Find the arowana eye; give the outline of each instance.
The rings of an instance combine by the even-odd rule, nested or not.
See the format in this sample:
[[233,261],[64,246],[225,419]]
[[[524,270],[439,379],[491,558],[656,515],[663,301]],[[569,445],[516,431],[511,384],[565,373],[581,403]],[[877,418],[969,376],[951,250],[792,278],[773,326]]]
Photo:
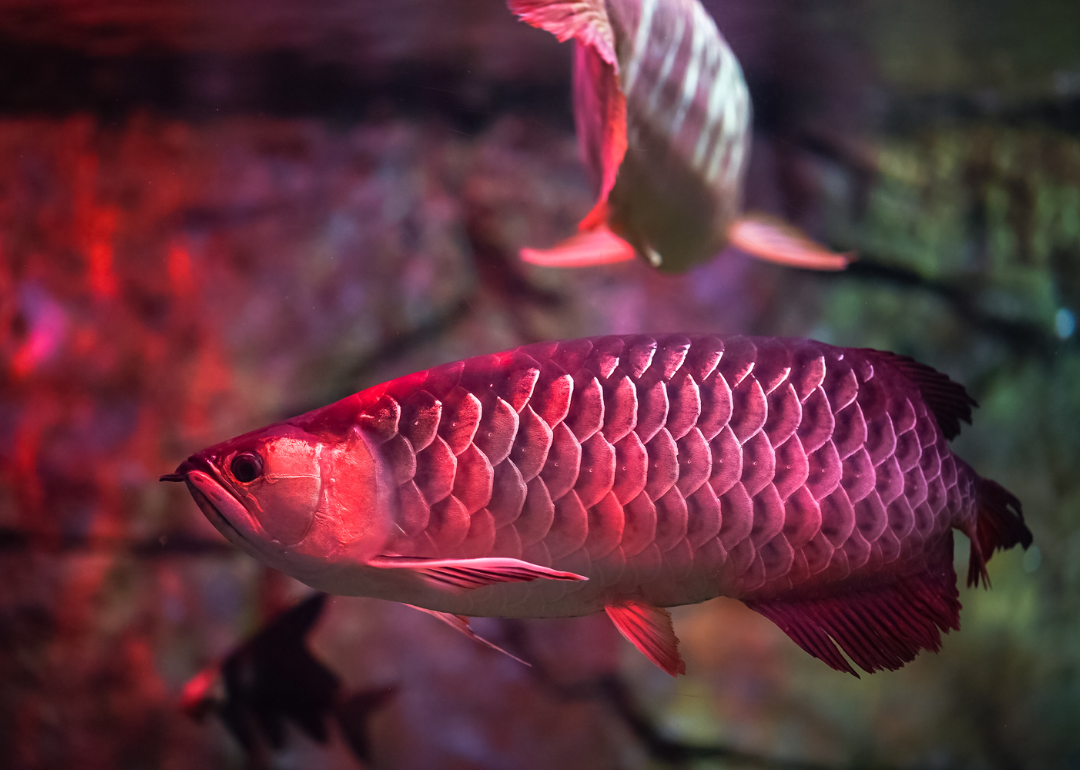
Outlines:
[[250,452],[244,452],[236,455],[231,461],[230,469],[233,476],[241,483],[248,483],[260,477],[263,472],[263,462],[261,457],[257,454]]

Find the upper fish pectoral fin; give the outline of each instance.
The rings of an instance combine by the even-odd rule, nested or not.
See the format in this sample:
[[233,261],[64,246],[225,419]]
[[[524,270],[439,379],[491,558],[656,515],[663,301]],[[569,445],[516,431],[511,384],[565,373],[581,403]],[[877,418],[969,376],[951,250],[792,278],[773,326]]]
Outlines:
[[548,267],[568,268],[596,266],[632,260],[637,255],[634,247],[618,236],[605,226],[601,226],[596,229],[580,232],[549,249],[536,249],[526,248],[521,250],[521,259],[528,263]]
[[[946,568],[898,579],[893,582],[855,592],[812,599],[745,601],[748,606],[771,620],[805,651],[837,670],[859,676],[840,650],[865,671],[896,670],[913,660],[921,649],[936,651],[941,648],[941,631],[959,630],[959,603],[955,575],[950,563]],[[951,559],[951,538],[948,552]]]
[[527,582],[539,579],[570,581],[583,581],[589,579],[575,573],[556,570],[513,558],[445,559],[441,560],[388,556],[378,556],[368,561],[368,566],[381,568],[406,570],[420,578],[431,586],[452,591],[466,591],[498,583]]
[[738,249],[763,260],[785,265],[807,269],[830,271],[842,270],[855,258],[849,254],[838,254],[812,240],[798,229],[771,216],[758,213],[749,213],[737,218],[729,227],[727,233],[728,242]]
[[637,600],[627,600],[605,606],[606,613],[624,637],[651,661],[672,676],[686,673],[686,667],[678,651],[679,640],[674,632],[671,617],[667,610]]
[[499,652],[526,666],[531,667],[531,664],[492,642],[480,636],[473,631],[466,616],[433,610],[414,605],[405,605],[435,617],[482,645]]

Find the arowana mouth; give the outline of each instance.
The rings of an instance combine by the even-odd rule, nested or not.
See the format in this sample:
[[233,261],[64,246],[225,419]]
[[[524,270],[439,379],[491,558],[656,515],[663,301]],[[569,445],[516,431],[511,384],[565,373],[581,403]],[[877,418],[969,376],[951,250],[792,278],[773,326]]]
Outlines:
[[[202,491],[200,485],[221,493],[223,499],[227,499],[227,494],[214,477],[216,472],[212,464],[202,457],[193,456],[181,463],[174,473],[162,475],[158,480],[170,482],[184,482],[197,505],[207,518],[221,534],[237,546],[248,541],[243,535],[211,500],[211,496]],[[199,478],[199,486],[193,480],[193,476]]]

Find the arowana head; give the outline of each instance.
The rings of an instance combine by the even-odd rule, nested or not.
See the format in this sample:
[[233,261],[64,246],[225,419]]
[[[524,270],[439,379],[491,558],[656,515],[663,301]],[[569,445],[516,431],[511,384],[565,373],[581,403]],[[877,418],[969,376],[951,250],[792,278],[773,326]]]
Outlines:
[[360,564],[377,554],[387,539],[390,517],[384,514],[380,502],[379,464],[359,430],[353,430],[343,437],[324,438],[287,422],[249,433],[193,454],[172,473],[161,477],[165,481],[183,481],[206,516],[228,540],[257,559],[316,587],[340,568]]

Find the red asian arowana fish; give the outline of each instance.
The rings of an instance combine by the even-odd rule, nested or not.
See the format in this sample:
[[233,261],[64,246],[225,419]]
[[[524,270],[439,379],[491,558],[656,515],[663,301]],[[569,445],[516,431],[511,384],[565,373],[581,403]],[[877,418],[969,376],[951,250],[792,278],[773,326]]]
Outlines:
[[582,156],[600,195],[594,209],[580,222],[579,233],[549,250],[522,249],[522,259],[535,264],[565,267],[592,265],[632,259],[636,252],[661,271],[678,273],[714,256],[728,243],[766,260],[815,269],[842,270],[848,260],[814,243],[794,229],[764,215],[739,216],[749,143],[750,101],[740,65],[699,0],[508,0],[509,8],[527,23],[555,34],[560,41],[575,39],[574,114]]
[[979,476],[947,447],[974,403],[959,384],[906,356],[795,339],[662,335],[616,336],[536,344],[444,365],[369,388],[336,403],[195,453],[163,480],[184,481],[202,510],[226,538],[256,558],[322,591],[383,598],[415,605],[470,633],[465,616],[562,617],[605,611],[629,640],[669,674],[684,672],[667,607],[732,596],[771,619],[805,650],[838,670],[856,673],[836,647],[867,671],[899,668],[921,649],[939,649],[941,630],[957,629],[960,605],[953,566],[953,527],[972,539],[968,584],[987,579],[986,563],[994,550],[1032,542],[1017,499],[999,485]]

